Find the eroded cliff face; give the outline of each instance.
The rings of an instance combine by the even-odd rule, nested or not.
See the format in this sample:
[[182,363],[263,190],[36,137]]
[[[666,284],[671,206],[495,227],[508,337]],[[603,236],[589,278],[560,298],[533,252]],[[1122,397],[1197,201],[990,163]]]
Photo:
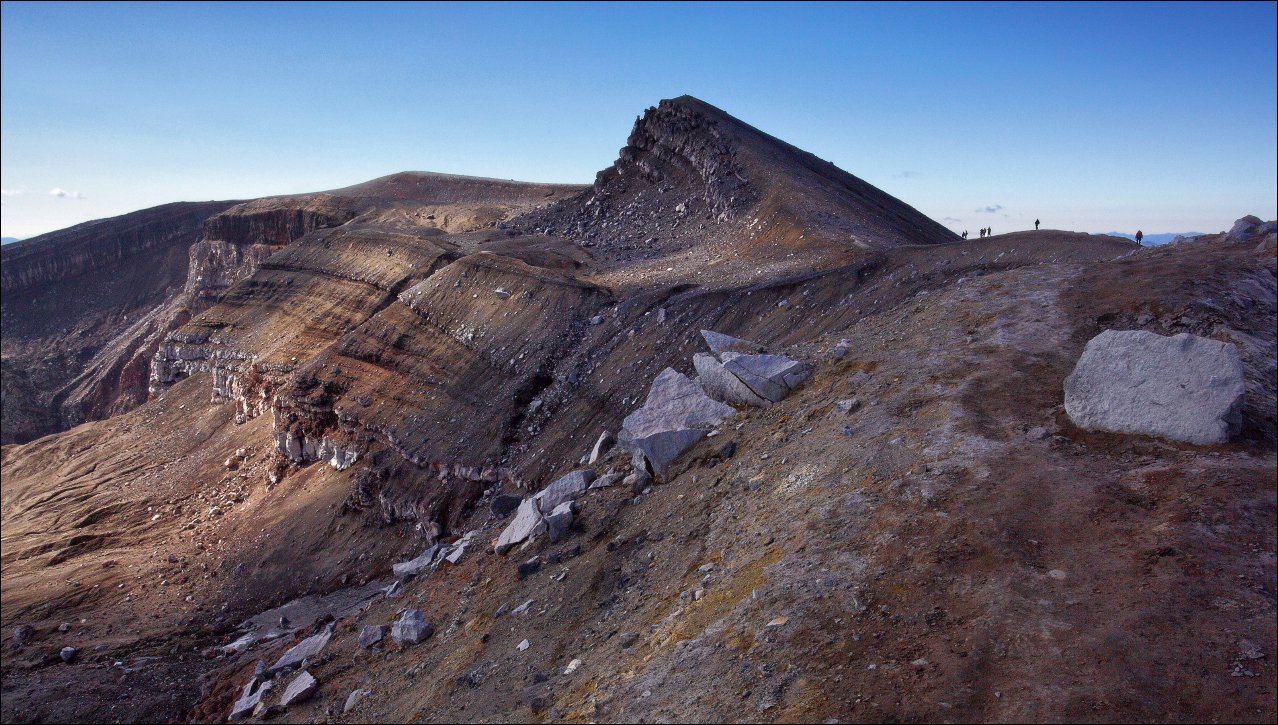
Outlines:
[[339,227],[359,217],[381,228],[411,230],[426,236],[493,226],[518,211],[578,192],[581,187],[518,183],[434,174],[401,173],[332,192],[233,202],[173,204],[87,224],[4,247],[4,442],[22,441],[129,410],[193,369],[213,372],[215,398],[240,400],[245,418],[266,410],[261,400],[275,371],[264,363],[260,381],[248,389],[235,373],[253,355],[217,347],[219,338],[208,330],[184,332],[168,339],[168,335],[211,306],[283,248],[312,232]]
[[172,204],[86,224],[3,247],[3,442],[23,441],[127,410],[146,400],[148,363],[163,336],[187,319],[181,304],[174,303],[186,282],[189,248],[201,236],[204,220],[236,202]]
[[[134,261],[143,253],[156,254],[173,247],[185,248],[198,238],[205,220],[237,202],[183,202],[164,205],[107,219],[97,220],[2,247],[3,267],[0,272],[5,298],[36,288],[47,288],[61,281],[96,272],[101,276],[109,276],[110,270],[122,267],[125,260]],[[29,325],[40,323],[34,318],[15,315],[10,323],[16,332],[29,330]],[[112,300],[92,300],[108,304]],[[45,321],[56,326],[58,321]]]

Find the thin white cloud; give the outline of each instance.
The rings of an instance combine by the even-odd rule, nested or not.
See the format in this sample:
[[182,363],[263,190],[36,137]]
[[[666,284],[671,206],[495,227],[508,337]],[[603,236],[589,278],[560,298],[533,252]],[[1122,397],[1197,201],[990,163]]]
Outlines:
[[82,199],[85,198],[81,192],[77,191],[68,191],[59,187],[55,187],[49,191],[49,194],[55,197],[60,198]]
[[898,173],[894,175],[894,178],[917,178],[923,175],[919,172],[910,170],[906,170]]
[[976,213],[988,213],[993,214],[1003,210],[1004,206],[995,204],[979,208],[973,211]]
[[24,189],[0,189],[0,196],[7,197],[13,197],[20,196],[26,193]]

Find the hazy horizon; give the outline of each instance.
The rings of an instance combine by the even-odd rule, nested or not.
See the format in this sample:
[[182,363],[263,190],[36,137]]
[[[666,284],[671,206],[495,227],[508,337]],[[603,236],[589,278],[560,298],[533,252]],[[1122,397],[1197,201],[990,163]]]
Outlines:
[[636,116],[661,99],[690,93],[889,192],[955,231],[1045,228],[1154,234],[1225,230],[1242,214],[1278,217],[1275,4],[651,5],[69,5],[5,2],[3,12],[0,166],[2,236],[23,238],[168,202],[247,198],[338,188],[407,169],[546,182],[588,183],[614,160]]

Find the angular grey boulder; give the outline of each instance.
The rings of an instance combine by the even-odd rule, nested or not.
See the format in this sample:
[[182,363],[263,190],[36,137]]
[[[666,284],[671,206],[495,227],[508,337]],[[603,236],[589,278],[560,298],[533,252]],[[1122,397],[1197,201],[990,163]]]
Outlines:
[[750,355],[728,352],[721,355],[724,369],[738,378],[753,392],[758,396],[774,403],[783,399],[811,375],[812,369],[806,364],[782,355],[764,354]]
[[724,352],[755,353],[762,351],[762,346],[754,342],[738,338],[721,333],[702,329],[701,335],[712,352],[718,355]]
[[440,548],[438,543],[428,548],[420,555],[412,560],[393,564],[392,570],[395,577],[405,579],[417,576],[429,570]]
[[544,515],[548,515],[557,507],[565,501],[571,501],[585,492],[595,477],[594,471],[586,469],[574,471],[560,478],[532,497],[537,501],[539,511]]
[[233,722],[238,722],[252,714],[260,703],[263,696],[274,687],[273,681],[268,680],[259,684],[259,680],[255,677],[248,682],[241,695],[232,706],[228,719]]
[[570,529],[574,520],[574,515],[576,508],[576,504],[570,501],[565,501],[556,507],[545,519],[548,530],[548,537],[551,543],[556,543],[564,537]]
[[624,476],[620,473],[609,473],[600,477],[590,484],[589,490],[611,487],[621,481]]
[[403,614],[394,624],[391,629],[391,636],[399,645],[419,643],[429,638],[434,632],[434,627],[426,621],[422,612],[416,609],[410,609]]
[[382,641],[389,631],[390,628],[386,625],[365,625],[362,629],[358,638],[359,645],[363,648],[369,648]]
[[277,662],[266,670],[265,674],[269,676],[279,671],[299,665],[305,660],[318,654],[327,644],[331,637],[333,630],[333,624],[328,624],[322,632],[305,639],[284,653]]
[[371,694],[372,690],[361,688],[353,691],[348,695],[343,708],[343,714],[349,713],[363,698]]
[[513,520],[503,531],[495,545],[496,553],[503,554],[524,541],[541,533],[546,530],[546,524],[538,507],[538,502],[533,498],[527,498],[521,503]]
[[1084,429],[1155,436],[1199,445],[1224,443],[1241,429],[1241,411],[1245,390],[1244,368],[1235,345],[1184,333],[1167,338],[1150,332],[1106,330],[1089,341],[1064,387],[1066,412],[1074,423]]
[[619,441],[634,453],[646,460],[656,476],[663,476],[674,459],[696,443],[723,420],[735,414],[735,408],[712,399],[692,380],[671,368],[666,368],[654,380],[644,405],[624,419]]
[[603,431],[597,440],[587,460],[588,464],[593,465],[602,458],[612,449],[616,442],[616,439],[610,431]]
[[724,365],[712,355],[704,353],[695,353],[693,360],[694,366],[698,374],[697,381],[709,397],[722,402],[739,405],[748,405],[758,407],[768,407],[772,402],[756,394],[737,376],[725,369]]
[[313,696],[318,689],[318,682],[308,671],[303,670],[287,685],[280,701],[280,705],[287,707],[304,702]]
[[1247,215],[1237,220],[1226,235],[1226,239],[1230,240],[1245,241],[1249,240],[1256,236],[1258,229],[1263,223],[1261,219],[1253,215]]

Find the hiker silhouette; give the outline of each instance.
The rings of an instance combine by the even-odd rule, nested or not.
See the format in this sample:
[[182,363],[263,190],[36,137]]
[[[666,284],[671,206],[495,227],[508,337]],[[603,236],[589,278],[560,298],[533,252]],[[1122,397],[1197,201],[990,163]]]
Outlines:
[[1034,223],[1035,223],[1035,229],[1038,230],[1040,225],[1040,222],[1037,218]]
[[1143,235],[1142,231],[1138,230],[1135,235],[1135,239],[1138,243],[1142,243]]
[[968,231],[964,230],[961,235],[961,238],[965,240],[968,238]]

